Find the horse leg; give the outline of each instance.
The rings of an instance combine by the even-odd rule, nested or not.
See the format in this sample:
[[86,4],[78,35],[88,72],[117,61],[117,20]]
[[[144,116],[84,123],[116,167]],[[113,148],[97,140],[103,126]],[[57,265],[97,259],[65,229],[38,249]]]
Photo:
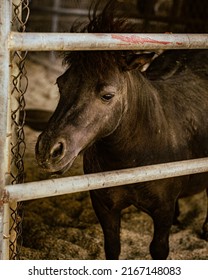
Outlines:
[[94,210],[103,230],[104,238],[104,243],[105,255],[107,260],[116,260],[119,258],[120,252],[120,214],[121,210],[111,210],[101,201],[103,200],[99,200],[99,196],[96,196],[94,192],[92,191],[90,192],[91,196],[91,199]]
[[203,225],[203,231],[202,235],[203,239],[206,239],[204,240],[208,241],[208,188],[206,189],[207,199],[206,203],[207,205],[207,213],[205,221]]
[[167,207],[162,207],[156,210],[152,216],[154,225],[154,233],[152,241],[150,245],[150,253],[153,259],[158,260],[166,259],[168,257],[169,251],[169,235],[171,226],[172,226],[174,214],[174,204],[172,208],[171,209],[170,205],[167,205]]

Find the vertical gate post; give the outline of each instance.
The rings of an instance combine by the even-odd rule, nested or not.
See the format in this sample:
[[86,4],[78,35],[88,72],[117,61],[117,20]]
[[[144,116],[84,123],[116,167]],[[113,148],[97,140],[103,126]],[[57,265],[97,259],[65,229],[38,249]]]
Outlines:
[[10,31],[11,25],[11,16],[12,12],[10,0],[0,0],[0,259],[8,259],[9,257],[9,204],[5,202],[4,198],[5,196],[5,190],[4,190],[7,180],[6,176],[7,176],[9,169],[9,146],[8,119],[8,101],[10,90],[10,53],[8,47],[8,39]]
[[[9,183],[16,184],[16,177],[18,173],[18,168],[16,167],[16,163],[15,156],[18,152],[16,144],[18,141],[17,128],[15,123],[19,123],[19,93],[17,89],[21,88],[20,87],[20,83],[18,63],[18,59],[15,51],[10,53],[11,58],[10,62],[12,66],[10,76],[11,80],[10,81],[11,86],[10,90],[9,109],[9,116],[8,123],[11,130],[11,134],[10,141],[12,149],[11,154],[12,152],[12,157],[10,161],[10,176],[9,180],[12,181]],[[17,213],[17,202],[13,201],[9,206],[10,217],[9,238],[9,259],[15,259],[17,252],[17,234],[16,229],[17,225],[15,220]],[[11,27],[11,31],[17,31],[20,27],[20,23],[18,20],[19,17],[20,21],[22,17],[22,7],[21,0],[10,0],[12,3],[12,17],[13,19]],[[19,7],[17,8],[18,14],[18,19],[15,16],[15,7]],[[14,84],[14,79],[15,81],[15,87]],[[14,220],[13,218],[14,215]]]

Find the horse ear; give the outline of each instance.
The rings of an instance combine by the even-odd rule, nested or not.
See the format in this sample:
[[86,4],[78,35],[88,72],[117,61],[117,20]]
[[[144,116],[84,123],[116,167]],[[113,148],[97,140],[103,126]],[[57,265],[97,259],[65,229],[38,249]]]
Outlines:
[[153,52],[149,52],[151,53],[135,53],[128,55],[124,58],[123,65],[123,70],[125,71],[129,71],[137,68],[138,69],[142,72],[146,71],[149,66],[154,59],[156,54]]

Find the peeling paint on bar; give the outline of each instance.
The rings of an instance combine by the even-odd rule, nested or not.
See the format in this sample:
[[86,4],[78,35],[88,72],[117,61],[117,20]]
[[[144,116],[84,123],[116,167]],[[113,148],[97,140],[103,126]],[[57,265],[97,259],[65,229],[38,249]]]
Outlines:
[[129,35],[125,36],[127,35],[112,34],[112,38],[115,39],[119,40],[123,42],[126,42],[130,44],[142,44],[151,43],[161,45],[159,44],[166,45],[171,44],[171,42],[165,41],[160,41],[153,39],[146,37],[148,38],[138,37],[140,36],[135,37],[134,35]]

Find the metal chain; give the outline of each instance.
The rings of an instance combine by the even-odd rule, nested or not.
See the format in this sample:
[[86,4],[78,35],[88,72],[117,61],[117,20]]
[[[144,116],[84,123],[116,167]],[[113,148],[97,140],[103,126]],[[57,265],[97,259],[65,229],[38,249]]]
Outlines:
[[16,30],[20,32],[24,32],[26,29],[26,24],[29,18],[30,13],[29,4],[30,1],[28,0],[20,0],[18,4],[17,4],[13,2],[13,15],[12,24],[15,25]]
[[[11,105],[11,125],[12,129],[11,152],[11,169],[10,174],[11,180],[11,184],[16,184],[24,182],[24,162],[23,160],[26,148],[24,131],[25,113],[25,100],[24,96],[26,92],[28,86],[28,82],[27,73],[25,67],[25,60],[28,52],[19,52],[17,51],[12,54],[12,62],[11,93],[12,104]],[[20,250],[22,242],[21,237],[21,233],[22,229],[21,224],[22,219],[20,218],[21,202],[15,205],[10,207],[11,212],[10,243],[10,259],[18,259],[20,256]],[[12,26],[15,31],[24,32],[26,29],[26,24],[29,17],[30,12],[29,7],[29,0],[22,0],[13,2],[13,11]]]

